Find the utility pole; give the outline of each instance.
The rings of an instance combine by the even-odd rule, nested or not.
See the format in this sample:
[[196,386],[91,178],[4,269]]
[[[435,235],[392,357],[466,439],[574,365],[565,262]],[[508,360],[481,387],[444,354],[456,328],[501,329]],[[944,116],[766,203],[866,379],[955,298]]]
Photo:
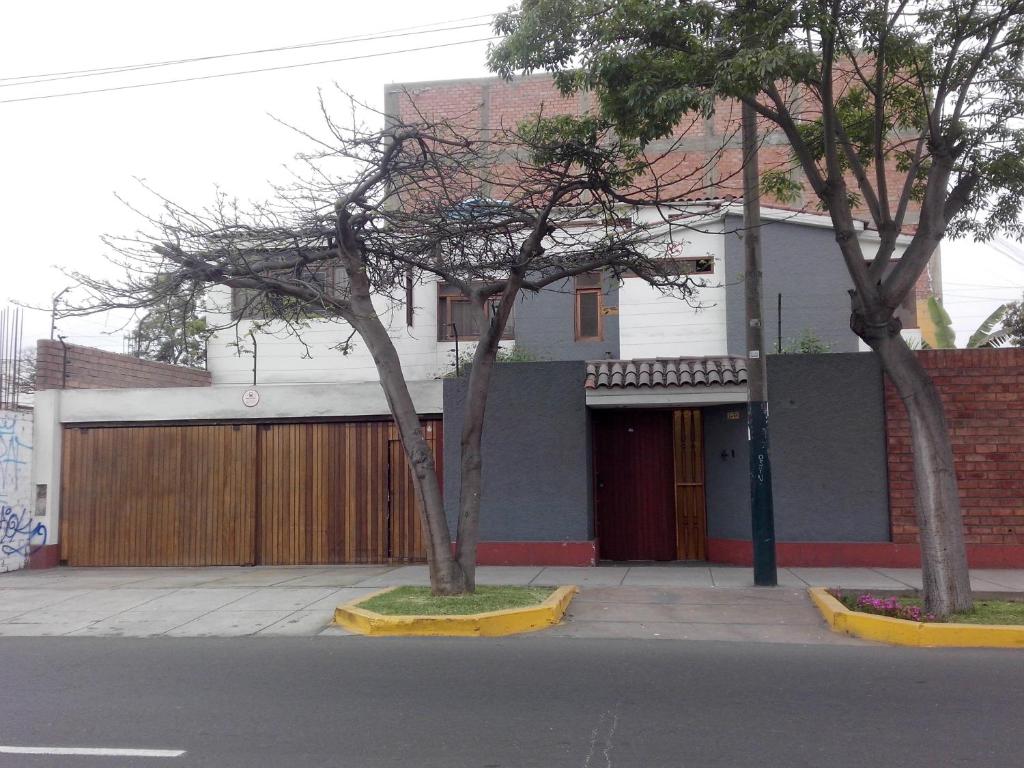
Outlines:
[[777,576],[771,470],[769,450],[769,418],[762,302],[762,282],[758,142],[756,114],[752,107],[744,103],[742,108],[743,182],[746,327],[748,387],[747,419],[750,467],[750,489],[754,580],[755,586],[777,586]]

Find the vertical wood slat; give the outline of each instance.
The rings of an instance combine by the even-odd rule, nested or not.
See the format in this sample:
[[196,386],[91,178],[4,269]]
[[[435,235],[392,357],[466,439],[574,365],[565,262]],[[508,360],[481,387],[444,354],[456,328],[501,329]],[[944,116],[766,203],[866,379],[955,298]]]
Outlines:
[[[425,549],[418,500],[394,424],[385,422],[249,425],[65,427],[62,457],[61,557],[72,565],[202,565],[263,563],[272,564],[407,561],[424,561]],[[424,428],[440,468],[442,450],[440,421],[432,421]]]
[[[255,560],[262,564],[305,564],[406,562],[426,560],[419,504],[412,486],[412,477],[395,428],[391,421],[264,425],[260,431],[258,483],[257,490],[261,539]],[[426,432],[439,464],[441,421],[429,421]]]
[[62,557],[71,565],[127,565],[136,566],[246,564],[252,562],[251,542],[246,533],[255,516],[251,474],[237,471],[239,465],[250,468],[255,464],[255,426],[212,426],[172,426],[65,428],[62,456]]
[[702,560],[706,558],[706,512],[704,475],[702,413],[696,409],[681,409],[673,412],[674,462],[677,558],[681,560]]

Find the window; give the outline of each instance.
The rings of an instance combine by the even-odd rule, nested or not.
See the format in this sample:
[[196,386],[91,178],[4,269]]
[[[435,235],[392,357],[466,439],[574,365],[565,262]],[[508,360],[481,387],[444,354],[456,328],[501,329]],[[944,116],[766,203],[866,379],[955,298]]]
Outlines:
[[[303,302],[293,298],[250,288],[232,288],[232,307],[234,317],[267,319],[276,317],[297,315],[320,316],[334,314],[319,301],[315,300]],[[341,296],[348,279],[343,270],[334,266],[312,265],[305,265],[296,269],[281,273],[280,277],[304,283],[314,288],[324,296]]]
[[603,340],[603,324],[602,320],[603,298],[600,273],[589,273],[575,277],[575,340]]
[[[491,314],[497,309],[498,299],[493,297],[487,303],[485,312],[480,312],[455,286],[439,285],[438,292],[439,305],[438,310],[438,339],[442,341],[453,341],[457,338],[461,341],[478,340],[484,324],[490,321]],[[514,312],[509,316],[502,339],[514,339]]]

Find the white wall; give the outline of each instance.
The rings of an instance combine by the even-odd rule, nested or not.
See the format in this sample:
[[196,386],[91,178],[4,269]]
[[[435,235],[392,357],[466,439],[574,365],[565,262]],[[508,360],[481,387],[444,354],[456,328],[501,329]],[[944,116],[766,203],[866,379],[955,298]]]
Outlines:
[[[260,384],[293,383],[360,382],[376,381],[378,376],[371,356],[359,336],[352,337],[352,350],[346,355],[334,347],[350,337],[351,328],[346,322],[312,320],[301,332],[301,340],[288,333],[283,324],[276,323],[256,333],[257,349],[256,381]],[[446,345],[439,345],[437,339],[437,287],[433,281],[414,286],[414,324],[407,328],[405,307],[402,302],[382,297],[374,302],[394,340],[407,380],[433,379],[451,367]],[[253,377],[252,343],[248,335],[253,323],[243,320],[237,327],[218,332],[209,341],[207,366],[212,375],[214,384],[251,384]],[[221,289],[210,298],[223,309],[230,306],[230,295],[226,289]],[[210,314],[211,323],[230,323],[230,314],[222,311]],[[246,351],[240,355],[238,344]]]
[[673,253],[679,257],[711,257],[715,262],[714,275],[697,276],[704,285],[696,290],[688,303],[677,296],[665,295],[638,278],[625,278],[619,290],[620,357],[624,359],[640,358],[726,355],[727,350],[726,327],[726,299],[724,265],[724,238],[721,221],[704,223],[701,231],[688,231],[674,238]]
[[24,567],[26,556],[39,547],[48,543],[48,527],[46,519],[36,516],[34,487],[32,481],[33,439],[33,418],[31,412],[0,410],[0,573]]

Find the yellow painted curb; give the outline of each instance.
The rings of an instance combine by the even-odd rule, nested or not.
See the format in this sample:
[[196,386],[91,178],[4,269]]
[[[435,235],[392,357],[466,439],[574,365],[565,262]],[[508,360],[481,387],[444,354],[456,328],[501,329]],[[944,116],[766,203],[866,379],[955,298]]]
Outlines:
[[896,645],[929,647],[1024,648],[1024,625],[991,625],[952,623],[936,623],[916,622],[852,611],[835,598],[824,588],[812,588],[808,590],[811,598],[833,631],[865,639]]
[[503,636],[541,630],[559,623],[573,597],[579,591],[576,585],[559,587],[541,603],[532,606],[464,615],[385,615],[363,609],[358,605],[378,595],[390,591],[395,588],[386,589],[335,608],[334,623],[350,631],[373,636]]

